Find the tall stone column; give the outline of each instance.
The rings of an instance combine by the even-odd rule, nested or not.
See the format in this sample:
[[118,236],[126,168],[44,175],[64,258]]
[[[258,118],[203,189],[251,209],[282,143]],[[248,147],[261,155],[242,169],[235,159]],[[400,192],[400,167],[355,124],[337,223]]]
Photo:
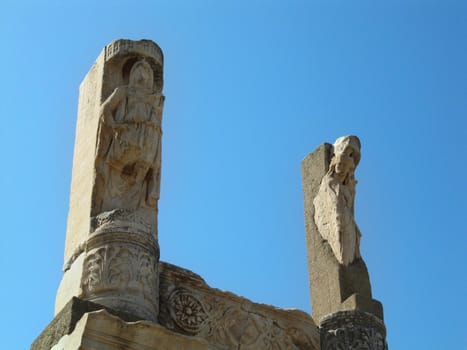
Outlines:
[[152,41],[117,40],[106,46],[85,78],[80,87],[71,190],[64,260],[64,274],[57,293],[55,311],[56,315],[73,296],[100,304],[138,319],[157,321],[159,303],[158,276],[159,249],[158,244],[157,221],[161,166],[161,124],[164,99],[162,94],[163,76],[163,55],[161,49]]
[[316,323],[320,325],[321,341],[321,350],[370,349],[387,349],[385,338],[386,332],[383,321],[383,310],[380,302],[372,298],[371,286],[366,265],[360,254],[360,244],[361,234],[354,217],[354,205],[356,184],[355,171],[361,156],[359,139],[355,136],[345,136],[336,140],[334,145],[324,143],[302,161],[302,168],[308,265],[313,316]]

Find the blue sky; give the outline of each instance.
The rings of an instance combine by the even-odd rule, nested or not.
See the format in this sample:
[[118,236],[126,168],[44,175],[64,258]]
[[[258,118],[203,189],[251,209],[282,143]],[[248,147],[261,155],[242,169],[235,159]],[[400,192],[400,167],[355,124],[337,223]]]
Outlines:
[[369,269],[374,297],[383,303],[390,350],[434,350],[467,348],[465,298],[467,294],[466,268],[467,78],[467,2],[450,0],[338,1],[208,1],[66,1],[33,2],[5,0],[0,6],[0,28],[2,77],[0,142],[3,158],[0,180],[3,189],[1,251],[3,286],[0,291],[2,315],[0,325],[3,348],[26,349],[52,318],[55,295],[61,277],[79,85],[103,47],[116,38],[152,39],[163,48],[165,59],[163,166],[159,221],[161,258],[202,275],[211,286],[237,293],[257,302],[310,311],[300,170],[301,160],[323,142],[332,142],[339,136],[356,133],[362,141],[362,159],[357,172],[356,218],[363,235],[361,251]]

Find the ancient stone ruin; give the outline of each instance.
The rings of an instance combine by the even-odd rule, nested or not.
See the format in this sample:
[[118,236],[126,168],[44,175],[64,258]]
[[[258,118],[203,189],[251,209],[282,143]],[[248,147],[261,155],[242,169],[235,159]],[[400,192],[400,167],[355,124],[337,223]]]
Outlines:
[[387,349],[385,327],[383,321],[383,309],[380,302],[372,298],[371,287],[366,265],[361,256],[359,248],[361,234],[354,218],[354,206],[356,181],[355,170],[360,160],[360,140],[355,136],[345,136],[337,139],[333,145],[324,143],[302,161],[302,170],[309,278],[313,313],[313,318],[319,326],[320,331],[321,349],[329,350],[334,349]]
[[55,317],[31,346],[32,350],[124,349],[153,350],[163,349],[258,350],[280,349],[295,350],[387,349],[382,305],[372,298],[367,268],[359,252],[360,232],[354,218],[355,171],[360,159],[360,140],[354,136],[341,137],[332,145],[325,143],[303,160],[302,167],[308,256],[313,317],[300,310],[286,310],[253,302],[244,298],[208,286],[202,278],[189,270],[160,261],[157,224],[158,204],[161,181],[161,161],[163,97],[163,53],[153,41],[117,40],[106,46],[80,86],[73,169],[62,281],[56,294]]

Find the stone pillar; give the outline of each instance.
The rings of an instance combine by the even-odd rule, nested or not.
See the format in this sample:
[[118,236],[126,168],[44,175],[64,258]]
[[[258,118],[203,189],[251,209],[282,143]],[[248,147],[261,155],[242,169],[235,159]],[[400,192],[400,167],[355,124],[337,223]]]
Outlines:
[[[314,321],[321,326],[321,349],[356,349],[350,345],[333,345],[342,334],[351,334],[357,330],[363,335],[358,329],[374,329],[370,332],[381,334],[385,337],[382,304],[372,298],[371,286],[366,265],[361,256],[359,247],[361,235],[354,218],[355,181],[355,171],[360,159],[360,142],[356,136],[346,136],[338,139],[333,145],[324,143],[302,161],[302,168],[307,248],[310,289]],[[381,349],[378,347],[368,347],[368,349]]]
[[320,341],[322,350],[350,350],[354,349],[377,350],[387,350],[386,335],[386,329],[383,322],[378,318],[371,314],[353,310],[355,311],[340,311],[323,318],[320,325]]
[[56,315],[73,296],[100,304],[138,319],[157,321],[159,304],[158,275],[159,249],[158,245],[157,220],[161,164],[161,123],[164,98],[162,94],[163,76],[163,55],[161,49],[152,41],[117,40],[106,46],[85,78],[80,87],[71,190],[64,260],[64,274],[57,293],[55,311]]

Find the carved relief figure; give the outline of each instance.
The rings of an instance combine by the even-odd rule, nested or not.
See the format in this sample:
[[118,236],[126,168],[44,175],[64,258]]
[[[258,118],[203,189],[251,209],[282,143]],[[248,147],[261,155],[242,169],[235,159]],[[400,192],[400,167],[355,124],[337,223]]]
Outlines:
[[333,146],[333,154],[327,174],[323,178],[318,193],[313,202],[315,209],[314,219],[322,238],[328,242],[336,258],[340,264],[347,265],[351,264],[354,260],[360,258],[359,245],[361,233],[354,219],[354,204],[356,181],[354,175],[355,170],[360,160],[360,140],[355,136],[345,136],[337,139]]
[[140,207],[156,208],[159,197],[161,157],[161,122],[164,97],[159,93],[154,93],[154,73],[148,62],[143,59],[134,63],[130,71],[128,85],[117,87],[101,106],[101,128],[96,166],[97,170],[97,180],[99,189],[95,198],[96,213],[117,208],[134,210]]

